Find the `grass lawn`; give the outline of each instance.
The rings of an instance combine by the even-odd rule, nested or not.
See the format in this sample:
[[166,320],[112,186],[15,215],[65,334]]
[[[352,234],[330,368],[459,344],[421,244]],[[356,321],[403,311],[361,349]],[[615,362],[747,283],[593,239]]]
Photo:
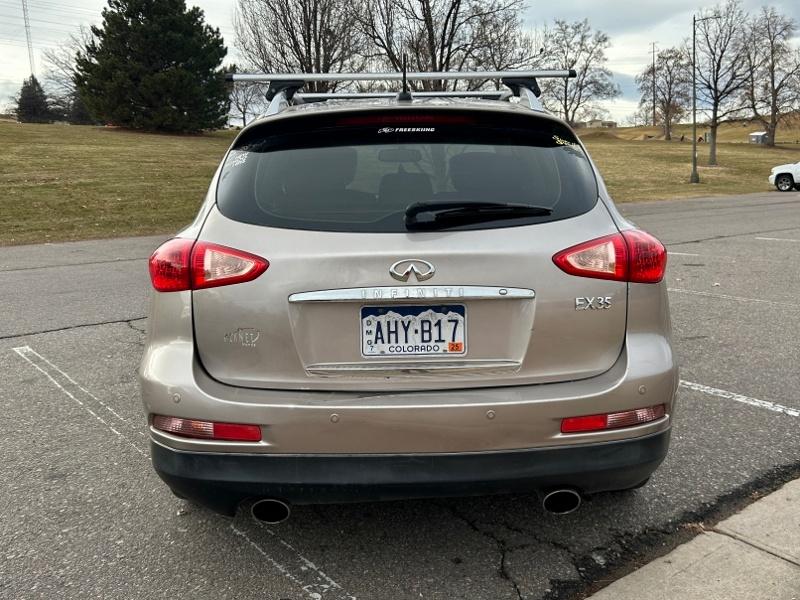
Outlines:
[[[232,138],[231,131],[195,136],[152,135],[101,127],[20,124],[0,120],[0,187],[3,191],[0,214],[0,245],[165,233],[175,231],[192,220],[207,189],[210,178]],[[800,144],[771,149],[734,142],[747,132],[723,131],[719,148],[720,167],[706,168],[707,147],[700,145],[701,185],[691,186],[686,183],[690,174],[691,144],[641,139],[649,130],[639,129],[582,132],[583,138],[602,172],[615,200],[626,201],[765,191],[770,189],[766,179],[772,165],[800,161]]]
[[770,148],[742,143],[723,142],[718,144],[718,167],[708,167],[708,146],[698,143],[698,167],[701,183],[696,185],[688,184],[691,168],[691,135],[687,136],[687,141],[633,140],[625,139],[611,131],[605,132],[584,132],[582,138],[602,174],[612,196],[616,202],[694,197],[767,191],[773,189],[766,180],[772,167],[781,164],[800,161],[800,145],[791,144]]
[[174,231],[192,220],[208,187],[209,181],[233,134],[225,132],[196,136],[172,136],[135,133],[111,128],[82,126],[22,124],[0,120],[0,207],[0,244],[4,245],[163,233]]

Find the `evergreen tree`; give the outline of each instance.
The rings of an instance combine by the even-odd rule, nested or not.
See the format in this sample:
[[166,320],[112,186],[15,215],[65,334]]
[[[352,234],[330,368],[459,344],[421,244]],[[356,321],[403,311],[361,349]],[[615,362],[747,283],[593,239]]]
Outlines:
[[52,114],[48,99],[42,87],[34,75],[30,75],[32,76],[24,81],[17,99],[16,115],[19,122],[24,122],[43,123],[52,121]]
[[220,66],[227,52],[219,32],[204,23],[203,13],[197,6],[187,10],[184,0],[108,0],[108,7],[103,10],[103,26],[91,28],[94,38],[78,56],[76,63],[76,87],[91,114],[103,121],[130,128],[161,131],[190,132],[219,127],[226,123],[229,104],[229,94],[220,72]]
[[69,123],[79,125],[91,125],[99,123],[90,113],[85,103],[79,93],[77,91],[69,96],[69,105],[66,114],[66,119]]

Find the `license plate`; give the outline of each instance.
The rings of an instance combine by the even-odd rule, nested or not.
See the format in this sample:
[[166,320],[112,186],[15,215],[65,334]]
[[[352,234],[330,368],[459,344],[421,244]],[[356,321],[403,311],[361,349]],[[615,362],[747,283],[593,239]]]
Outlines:
[[363,357],[423,356],[442,355],[465,355],[467,351],[466,342],[466,308],[462,305],[406,306],[367,306],[361,308],[361,351]]

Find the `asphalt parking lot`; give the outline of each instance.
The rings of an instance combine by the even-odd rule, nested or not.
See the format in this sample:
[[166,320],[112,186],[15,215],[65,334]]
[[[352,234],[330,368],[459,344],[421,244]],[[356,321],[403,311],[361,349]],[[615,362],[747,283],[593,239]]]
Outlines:
[[0,598],[115,598],[420,599],[572,598],[619,575],[690,535],[702,521],[710,521],[800,473],[800,193],[772,193],[736,197],[621,205],[624,214],[665,241],[670,253],[668,274],[675,343],[680,359],[682,382],[670,456],[646,487],[631,493],[607,494],[589,498],[578,512],[560,518],[543,513],[535,496],[512,496],[296,508],[289,522],[267,528],[241,513],[231,521],[174,498],[152,471],[135,374],[145,335],[148,280],[145,260],[159,238],[146,238],[0,249],[0,403],[2,407],[0,521],[4,537],[0,559]]

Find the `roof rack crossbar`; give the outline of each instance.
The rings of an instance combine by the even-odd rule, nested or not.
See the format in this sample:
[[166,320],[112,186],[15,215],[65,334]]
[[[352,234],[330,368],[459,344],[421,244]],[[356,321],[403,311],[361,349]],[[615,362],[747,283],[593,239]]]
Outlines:
[[[395,97],[399,100],[409,100],[414,97],[475,97],[488,99],[507,100],[510,94],[495,91],[459,92],[416,92],[411,94],[406,91],[407,80],[433,81],[452,80],[499,80],[523,103],[533,110],[545,111],[540,100],[541,92],[537,78],[575,78],[577,73],[572,69],[566,70],[488,71],[405,72],[405,64],[402,72],[382,73],[228,73],[225,77],[227,81],[249,83],[269,83],[267,98],[270,102],[266,115],[277,114],[290,105],[297,93],[297,102],[316,102],[332,99],[378,98]],[[394,92],[388,93],[298,93],[309,82],[351,82],[356,81],[402,81],[404,91],[398,95]]]
[[[365,81],[402,81],[404,74],[395,72],[387,73],[230,73],[225,76],[228,81],[239,82],[271,82],[287,81],[326,82]],[[576,71],[571,70],[487,71],[412,72],[404,73],[407,79],[420,81],[429,80],[523,79],[548,78],[576,78]]]
[[[307,102],[314,102],[339,99],[363,99],[396,98],[398,93],[392,92],[328,92],[326,93],[299,93],[295,96],[300,100]],[[507,90],[489,90],[485,91],[449,91],[427,92],[413,92],[413,98],[474,98],[500,100],[506,98],[512,94]]]

